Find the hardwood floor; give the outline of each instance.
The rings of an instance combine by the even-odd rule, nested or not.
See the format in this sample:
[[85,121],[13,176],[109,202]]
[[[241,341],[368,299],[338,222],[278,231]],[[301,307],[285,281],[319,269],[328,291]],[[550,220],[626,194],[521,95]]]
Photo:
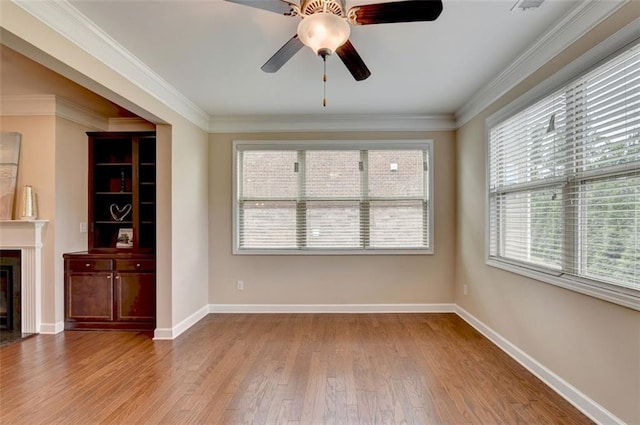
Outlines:
[[314,424],[587,424],[592,422],[454,314],[291,314],[241,315],[209,315],[174,341],[153,341],[146,335],[133,333],[68,331],[58,335],[40,335],[0,349],[0,424],[9,424]]

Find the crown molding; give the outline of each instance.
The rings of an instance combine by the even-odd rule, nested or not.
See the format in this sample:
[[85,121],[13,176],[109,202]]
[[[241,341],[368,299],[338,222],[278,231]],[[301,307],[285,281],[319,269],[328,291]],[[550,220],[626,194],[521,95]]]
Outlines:
[[611,0],[607,1],[589,0],[580,3],[506,69],[478,92],[452,116],[446,115],[355,115],[245,116],[215,116],[211,117],[88,19],[66,0],[11,0],[17,5],[114,70],[185,118],[204,130],[213,133],[231,132],[328,131],[428,131],[451,130],[462,126],[594,27],[631,0]]
[[85,51],[182,116],[205,131],[209,128],[209,115],[163,79],[151,69],[82,14],[66,0],[41,0],[37,1],[23,0],[11,0],[17,5]]
[[611,0],[607,1],[585,0],[579,4],[559,21],[501,73],[472,96],[470,100],[455,113],[457,128],[462,127],[466,123],[548,62],[624,5],[631,0]]
[[523,110],[545,96],[570,82],[574,78],[603,62],[622,49],[640,41],[640,16],[583,54],[518,97],[491,114],[486,120],[488,128],[516,113]]
[[56,96],[55,100],[56,104],[56,116],[94,129],[103,131],[108,129],[109,123],[108,118],[90,109],[78,105],[66,99]]
[[106,117],[94,111],[76,104],[66,99],[52,95],[9,95],[0,97],[0,115],[5,116],[54,116],[68,120],[95,130],[104,130],[108,129],[109,121]]
[[357,114],[313,115],[301,114],[299,115],[257,115],[235,116],[213,116],[210,123],[209,132],[214,133],[281,132],[323,132],[344,131],[348,132],[357,131],[450,131],[456,129],[454,116],[445,114],[440,115],[400,114],[391,115],[387,114]]
[[54,95],[7,95],[0,97],[0,116],[54,116],[56,113],[56,104]]
[[122,117],[118,118],[109,118],[108,125],[109,131],[155,131],[156,129],[155,125],[148,121],[141,118],[135,117]]

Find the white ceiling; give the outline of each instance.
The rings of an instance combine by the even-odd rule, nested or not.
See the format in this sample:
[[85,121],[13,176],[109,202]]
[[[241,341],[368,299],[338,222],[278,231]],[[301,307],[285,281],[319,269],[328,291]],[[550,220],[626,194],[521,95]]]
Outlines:
[[[126,0],[70,0],[73,6],[167,82],[211,116],[314,114],[453,114],[513,62],[530,46],[581,2],[565,0],[546,0],[540,8],[523,11],[513,7],[516,0],[444,0],[444,11],[435,22],[405,23],[352,27],[351,40],[373,74],[369,79],[356,83],[337,56],[328,59],[327,108],[323,108],[322,61],[307,48],[300,51],[276,74],[263,73],[260,68],[295,32],[299,19],[218,0]],[[378,0],[347,0],[347,6],[382,2]]]

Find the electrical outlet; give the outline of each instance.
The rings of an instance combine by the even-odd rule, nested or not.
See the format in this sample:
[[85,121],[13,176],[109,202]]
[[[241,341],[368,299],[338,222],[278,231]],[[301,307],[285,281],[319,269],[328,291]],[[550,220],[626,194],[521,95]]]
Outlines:
[[468,286],[469,285],[465,284],[463,286],[463,294],[466,295],[468,294]]
[[238,280],[237,283],[237,290],[239,291],[243,291],[244,289],[244,282],[242,280]]
[[85,222],[80,222],[80,233],[87,233],[87,223]]

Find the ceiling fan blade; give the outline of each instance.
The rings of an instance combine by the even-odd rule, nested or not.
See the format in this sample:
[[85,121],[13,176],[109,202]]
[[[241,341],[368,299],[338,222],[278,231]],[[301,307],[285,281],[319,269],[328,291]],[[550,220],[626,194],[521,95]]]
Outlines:
[[300,40],[296,34],[275,53],[261,68],[264,72],[273,73],[277,71],[301,49],[305,45]]
[[338,55],[355,79],[355,80],[360,81],[367,79],[371,74],[371,73],[354,47],[348,39],[345,43],[336,50],[336,54]]
[[363,25],[403,22],[432,21],[438,18],[442,11],[443,7],[441,0],[406,0],[394,2],[364,5],[352,7],[350,11],[355,9],[355,23]]
[[286,15],[290,14],[293,9],[290,3],[284,0],[225,0],[225,1],[238,4],[261,9],[277,13]]

